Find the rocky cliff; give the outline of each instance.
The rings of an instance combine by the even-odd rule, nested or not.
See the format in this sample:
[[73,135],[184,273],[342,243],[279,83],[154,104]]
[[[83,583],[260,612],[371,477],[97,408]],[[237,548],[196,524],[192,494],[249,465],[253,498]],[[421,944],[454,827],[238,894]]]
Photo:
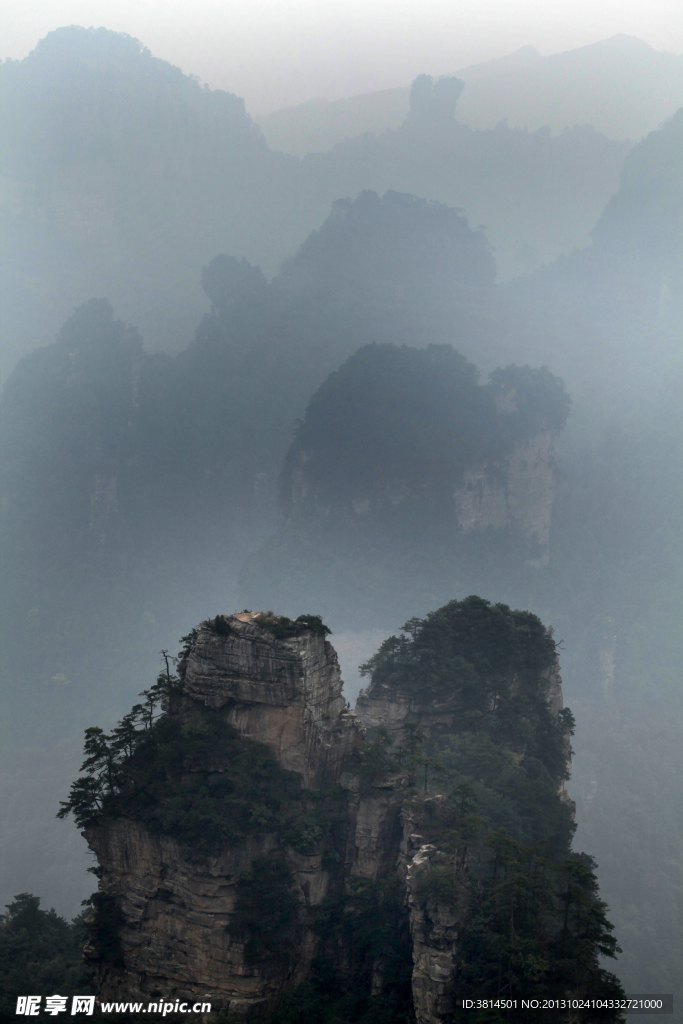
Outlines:
[[259,614],[243,613],[230,617],[225,634],[206,627],[201,630],[194,646],[181,665],[186,699],[190,707],[195,701],[222,714],[243,738],[264,742],[274,753],[281,767],[300,773],[303,788],[318,789],[326,782],[337,782],[345,759],[356,739],[355,717],[348,712],[342,693],[343,684],[335,652],[323,634],[306,631],[282,641],[262,623]]
[[[100,864],[100,894],[116,908],[115,942],[102,943],[100,922],[105,904],[96,905],[92,940],[85,954],[95,962],[101,999],[167,998],[206,1001],[231,1013],[261,1015],[273,1009],[282,993],[307,980],[321,944],[314,928],[316,915],[344,874],[372,879],[395,869],[401,831],[400,807],[409,776],[404,772],[380,778],[375,786],[362,783],[354,753],[364,744],[364,728],[346,707],[336,653],[323,634],[307,630],[283,639],[262,624],[266,617],[246,613],[203,624],[190,651],[180,661],[183,697],[178,713],[187,726],[200,714],[219,717],[245,740],[267,746],[281,768],[297,774],[299,790],[288,812],[289,831],[255,827],[251,836],[202,857],[171,836],[159,834],[131,816],[102,816],[86,828],[87,839]],[[284,938],[295,944],[266,958],[245,956],[246,936],[231,930],[239,900],[238,883],[253,867],[268,860],[286,865],[295,901],[295,919]],[[316,825],[308,798],[331,792],[343,826],[335,837]],[[305,818],[308,808],[313,839],[300,839],[290,825]],[[211,752],[210,774],[225,771],[220,748]]]
[[[549,560],[549,543],[558,479],[558,448],[570,403],[561,381],[544,368],[509,366],[492,371],[486,383],[480,383],[478,369],[449,345],[431,345],[424,349],[374,344],[361,348],[314,393],[287,455],[281,476],[280,521],[277,531],[242,568],[241,599],[254,604],[272,600],[322,607],[346,628],[362,629],[367,618],[388,625],[437,595],[487,591],[506,593],[523,578],[525,586]],[[335,588],[330,588],[323,567],[334,564]]]
[[[537,544],[542,560],[546,560],[556,483],[558,440],[570,405],[561,382],[545,371],[512,366],[494,371],[487,386],[478,384],[478,371],[451,348],[432,346],[425,351],[374,345],[358,351],[340,370],[330,376],[313,399],[288,456],[283,477],[282,511],[289,522],[344,518],[379,520],[384,528],[397,516],[425,522],[436,505],[439,519],[454,526],[454,535],[506,529]],[[371,461],[369,451],[380,453]]]
[[[504,872],[509,897],[513,865],[525,864],[546,846],[545,873],[552,878],[552,860],[568,853],[572,812],[562,791],[570,745],[553,637],[535,617],[471,597],[409,624],[412,636],[387,640],[369,666],[373,680],[352,714],[346,707],[336,655],[319,619],[305,615],[295,622],[267,613],[217,616],[189,635],[175,675],[162,673],[163,715],[140,731],[113,773],[123,780],[89,813],[85,833],[100,866],[87,956],[94,962],[101,999],[206,1001],[231,1016],[270,1019],[283,1007],[316,1020],[410,1022],[425,1024],[459,1019],[458,993],[467,995],[467,961],[472,929],[496,931],[495,916],[481,910],[482,893],[497,897],[496,874]],[[443,644],[460,652],[442,680],[419,665],[437,630]],[[246,774],[269,780],[262,797],[239,804]],[[228,805],[230,818],[219,842],[206,840]],[[492,935],[504,978],[504,939]],[[164,772],[149,775],[149,764],[164,759]],[[480,991],[492,989],[483,966]],[[177,743],[178,757],[163,752]],[[211,804],[211,791],[226,798]],[[544,895],[546,919],[552,894]]]

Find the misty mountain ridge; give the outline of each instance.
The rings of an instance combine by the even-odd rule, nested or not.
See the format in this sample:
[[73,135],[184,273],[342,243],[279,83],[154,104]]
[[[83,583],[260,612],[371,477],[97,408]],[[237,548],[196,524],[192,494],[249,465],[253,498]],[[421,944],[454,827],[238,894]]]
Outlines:
[[[395,613],[415,615],[472,592],[537,613],[564,639],[563,673],[580,725],[571,791],[579,806],[579,833],[598,858],[602,885],[625,948],[617,969],[633,991],[681,991],[680,852],[681,509],[680,296],[681,114],[673,117],[631,149],[618,192],[615,182],[626,148],[585,127],[558,137],[504,126],[479,133],[455,121],[465,93],[457,79],[418,78],[409,117],[381,139],[361,138],[301,161],[270,152],[237,100],[216,100],[186,77],[166,70],[115,34],[65,30],[47,62],[10,64],[23,108],[10,118],[12,189],[28,167],[27,205],[9,209],[5,245],[18,253],[5,299],[27,301],[25,325],[15,304],[17,338],[30,349],[46,292],[28,290],[23,274],[53,280],[53,316],[76,305],[56,340],[18,363],[1,402],[4,671],[6,686],[3,864],[10,892],[33,887],[74,907],[84,892],[78,840],[59,834],[51,816],[75,768],[78,732],[96,717],[112,723],[154,672],[153,652],[215,610],[241,607],[253,582],[267,595],[310,572],[309,552],[319,539],[313,583],[334,612],[335,633],[356,617],[357,632],[396,629]],[[556,448],[542,449],[553,502],[528,486],[528,510],[545,510],[543,545],[520,529],[514,479],[533,480],[534,454],[505,448],[482,475],[477,445],[488,437],[511,443],[517,396],[476,380],[466,362],[565,383],[574,408]],[[67,38],[114,50],[149,74],[146,113],[135,132],[115,127],[135,113],[134,92],[119,98],[106,59],[107,89],[88,93],[92,70],[84,60],[77,92],[56,89],[52,117],[76,138],[38,202],[31,197],[53,143],[41,107],[69,61]],[[503,243],[525,249],[534,219],[550,250],[573,217],[591,244],[538,270],[538,253],[519,253],[529,273],[506,286],[495,281]],[[132,325],[135,304],[170,347],[159,310],[175,325],[179,354],[155,353]],[[388,409],[380,353],[402,365],[405,407]],[[467,198],[465,212],[507,203],[493,230],[436,200],[451,192]],[[342,551],[352,569],[342,576],[330,521],[344,518],[357,548]],[[552,219],[552,207],[584,184],[591,194]],[[24,136],[21,110],[33,109],[41,130]],[[167,94],[153,83],[168,74],[179,86]],[[379,553],[376,542],[389,518],[393,529]],[[347,436],[355,443],[355,462],[344,465]],[[121,147],[97,142],[100,124]],[[161,125],[150,146],[143,136],[154,119]],[[112,94],[113,116],[96,106]],[[96,205],[119,194],[121,207]],[[406,559],[408,534],[419,557]],[[451,471],[460,457],[467,481]],[[178,116],[166,134],[162,114]]]
[[[29,778],[45,757],[45,740],[56,729],[64,737],[85,726],[98,707],[102,715],[119,714],[121,700],[138,691],[141,672],[154,672],[153,651],[173,644],[189,619],[198,620],[214,607],[238,605],[237,574],[242,561],[275,529],[278,478],[283,458],[311,394],[359,345],[380,339],[442,344],[453,337],[486,348],[495,268],[483,235],[470,229],[461,214],[411,196],[365,194],[352,203],[344,200],[272,283],[246,261],[222,255],[205,267],[203,283],[212,308],[199,325],[194,341],[178,356],[144,353],[137,331],[118,319],[108,301],[95,298],[77,309],[62,327],[57,341],[22,360],[6,384],[0,410],[2,448],[3,668],[7,714],[6,752],[22,734],[22,749],[13,753],[6,806],[16,805],[15,772]],[[30,837],[49,890],[58,887],[60,906],[80,898],[76,850],[68,852],[75,876],[53,883],[53,830],[48,824],[64,771],[53,758],[53,785],[32,796],[37,822]],[[12,877],[22,873],[18,825],[7,823],[4,865]],[[64,738],[59,756],[69,761],[69,744]]]
[[[399,127],[408,114],[410,107],[410,86],[382,90],[333,101],[318,97],[295,106],[256,116],[256,120],[271,148],[301,156],[311,152],[327,151],[340,142],[360,134],[371,133],[376,135]],[[525,46],[507,56],[457,70],[454,74],[468,83],[481,77],[526,65],[541,57],[533,46]]]
[[255,249],[252,243],[259,221],[269,233],[287,211],[279,192],[293,197],[287,174],[297,161],[271,152],[237,96],[202,88],[196,80],[154,56],[133,38],[104,29],[65,28],[50,33],[24,61],[6,62],[0,67],[4,245],[4,334],[9,336],[11,362],[28,331],[35,338],[56,333],[54,321],[65,319],[65,310],[105,291],[134,320],[154,347],[176,349],[185,345],[205,307],[198,284],[201,267],[232,238],[234,250],[249,257],[266,255],[272,241]]
[[[509,595],[520,580],[533,589],[533,576],[549,563],[549,541],[557,483],[559,437],[571,405],[561,381],[546,370],[511,365],[493,370],[485,384],[479,383],[479,370],[449,345],[431,345],[424,349],[372,344],[356,351],[313,395],[285,459],[280,478],[279,529],[245,565],[240,591],[249,605],[261,605],[268,594],[281,606],[316,606],[333,621],[358,630],[368,621],[385,624],[408,617],[414,604],[476,589]],[[335,582],[331,592],[326,583],[331,573]]]
[[[166,550],[183,551],[185,597],[228,585],[248,550],[273,529],[278,475],[298,417],[303,416],[311,393],[360,345],[374,341],[441,343],[458,338],[469,347],[486,346],[495,269],[484,238],[456,212],[411,196],[362,194],[355,202],[342,201],[270,285],[259,269],[228,255],[215,258],[204,270],[203,284],[212,305],[187,349],[175,358],[144,353],[137,331],[115,318],[108,300],[92,300],[77,309],[63,327],[57,341],[22,360],[8,380],[2,403],[4,532],[10,574],[16,574],[10,614],[22,617],[35,607],[45,569],[73,582],[77,603],[92,601],[91,589],[130,588],[153,618],[168,616],[153,604],[169,587]],[[75,674],[69,665],[54,666],[58,644],[33,651],[39,675]],[[213,567],[212,545],[220,545],[222,562]],[[68,641],[62,657],[72,659]]]
[[[250,546],[273,529],[278,476],[295,424],[316,388],[362,345],[374,342],[403,345],[451,344],[487,370],[512,361],[548,362],[568,377],[570,389],[585,404],[582,379],[589,370],[602,387],[607,376],[619,380],[635,339],[624,331],[623,309],[605,283],[619,274],[627,252],[646,257],[642,237],[654,246],[648,267],[665,276],[672,296],[680,286],[680,247],[676,246],[681,118],[679,114],[632,151],[623,194],[608,207],[592,248],[508,289],[499,301],[493,259],[482,232],[473,231],[457,211],[407,195],[363,193],[354,201],[342,200],[270,284],[258,267],[224,254],[205,266],[202,282],[212,305],[189,347],[177,358],[143,355],[138,336],[114,321],[110,305],[93,301],[76,313],[62,331],[62,340],[22,362],[8,384],[4,403],[6,525],[35,542],[9,540],[10,550],[45,553],[45,536],[67,577],[87,549],[96,554],[92,580],[104,571],[103,556],[124,546],[106,571],[125,581],[146,550],[161,568],[161,538],[184,551],[199,587],[206,587],[207,537],[223,535],[226,522],[250,524],[232,535],[236,543],[233,553],[223,543],[223,556],[235,571]],[[449,119],[448,104],[457,101],[458,83],[429,114],[434,86],[427,77],[416,82],[416,115],[406,122],[405,133],[429,138],[429,120]],[[638,286],[639,264],[630,267],[636,278],[627,289],[638,314],[628,313],[632,331],[660,331],[651,301]],[[564,314],[581,290],[593,289],[587,315],[579,300],[571,317]],[[572,338],[573,325],[590,315],[600,327]],[[95,361],[90,337],[98,334],[109,340]],[[62,415],[81,391],[82,417]],[[663,182],[657,206],[651,201],[652,180]],[[577,268],[568,290],[566,266]],[[61,452],[83,454],[63,464]],[[37,602],[27,593],[27,611]]]
[[[500,120],[535,131],[548,124],[555,135],[576,125],[589,124],[612,139],[640,139],[683,104],[683,56],[656,50],[642,40],[622,34],[576,49],[543,57],[533,46],[524,46],[509,55],[453,71],[467,84],[458,111],[458,119],[475,130],[493,129]],[[409,112],[409,85],[334,101],[318,100],[255,117],[271,148],[302,156],[309,152],[326,151],[344,140],[368,131],[375,135],[398,128]]]
[[508,328],[529,360],[547,359],[574,384],[578,368],[591,366],[595,386],[612,393],[616,379],[632,388],[640,381],[670,378],[683,320],[683,109],[679,111],[632,149],[625,161],[619,190],[610,200],[593,230],[591,245],[529,275],[505,285],[500,291],[502,304],[509,303]]
[[584,243],[610,195],[615,192],[627,143],[612,141],[588,128],[573,129],[557,137],[503,126],[479,133],[446,116],[420,125],[414,115],[400,129],[376,139],[366,135],[305,161],[271,151],[236,96],[206,89],[129,38],[106,30],[70,28],[53,31],[24,61],[6,62],[0,68],[0,156],[3,181],[3,278],[1,307],[5,375],[23,353],[53,337],[72,309],[94,295],[107,294],[125,321],[136,323],[150,350],[181,351],[205,308],[198,284],[202,269],[218,252],[231,252],[272,274],[326,218],[332,201],[370,189],[382,194],[390,190],[421,196],[460,208],[474,225],[484,224],[502,275],[521,273]]

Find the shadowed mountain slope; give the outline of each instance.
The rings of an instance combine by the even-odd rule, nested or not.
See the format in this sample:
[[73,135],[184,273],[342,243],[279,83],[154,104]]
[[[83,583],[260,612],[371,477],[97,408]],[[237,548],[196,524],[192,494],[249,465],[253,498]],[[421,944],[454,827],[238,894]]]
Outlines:
[[676,357],[683,320],[683,108],[638,144],[626,158],[618,192],[610,200],[592,232],[592,245],[507,286],[503,291],[507,298],[511,351],[519,352],[521,346],[531,360],[549,358],[577,391],[577,386],[602,389],[602,399],[618,402],[621,387],[638,388],[667,375]]
[[[2,540],[5,563],[6,653],[9,674],[44,682],[60,676],[86,688],[104,676],[96,661],[112,665],[113,650],[125,634],[132,666],[137,643],[158,630],[160,643],[169,629],[176,633],[189,608],[201,615],[207,601],[231,599],[238,566],[274,527],[278,475],[295,427],[313,390],[360,345],[377,339],[418,340],[425,345],[460,338],[474,348],[486,342],[494,269],[484,238],[453,211],[409,196],[364,194],[354,203],[344,200],[271,284],[249,263],[222,255],[205,268],[203,282],[212,307],[187,350],[176,358],[145,354],[136,331],[115,318],[108,300],[92,300],[73,313],[55,343],[22,360],[7,383],[2,404]],[[33,699],[11,686],[24,714],[41,713],[42,690]],[[40,622],[40,638],[26,648],[26,635]]]

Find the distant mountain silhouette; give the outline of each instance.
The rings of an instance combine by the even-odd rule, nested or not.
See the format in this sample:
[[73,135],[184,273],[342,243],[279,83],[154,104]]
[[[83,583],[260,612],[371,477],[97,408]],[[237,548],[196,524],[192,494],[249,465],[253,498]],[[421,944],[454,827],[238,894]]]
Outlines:
[[[23,359],[7,381],[0,409],[0,483],[3,497],[2,544],[8,631],[5,655],[13,665],[21,657],[23,629],[36,617],[52,626],[26,656],[23,672],[45,681],[60,673],[86,687],[82,658],[96,650],[114,673],[110,643],[126,633],[131,651],[157,618],[180,623],[179,606],[193,605],[199,615],[210,595],[231,592],[240,563],[275,525],[279,468],[311,394],[357,348],[374,340],[425,345],[459,339],[471,349],[488,346],[488,312],[493,296],[495,267],[485,241],[456,211],[406,195],[365,193],[354,202],[341,201],[271,283],[250,263],[222,254],[205,267],[202,282],[212,308],[201,323],[192,344],[175,358],[145,353],[137,331],[116,318],[107,299],[93,299],[79,307],[61,329],[56,341]],[[80,651],[72,642],[76,619],[92,634]]]
[[483,224],[494,251],[499,274],[504,278],[524,273],[590,242],[590,232],[611,195],[617,190],[620,169],[631,144],[610,140],[587,125],[566,130],[554,138],[546,127],[533,132],[501,122],[492,130],[476,131],[458,121],[459,102],[464,93],[460,78],[433,79],[427,75],[418,77],[412,85],[410,112],[401,126],[376,138],[370,134],[346,141],[325,154],[309,154],[302,163],[314,191],[320,182],[334,183],[338,195],[367,188],[382,192],[389,188],[430,198],[462,209],[473,225]]
[[328,214],[332,201],[369,189],[414,194],[462,209],[473,225],[484,224],[502,276],[524,272],[588,242],[591,229],[617,185],[617,176],[629,144],[612,142],[589,128],[574,129],[553,140],[547,131],[529,132],[503,126],[481,133],[456,122],[453,112],[460,88],[454,78],[435,81],[421,75],[410,114],[400,128],[381,137],[361,136],[326,154],[301,160],[271,151],[237,96],[201,88],[197,81],[155,57],[130,37],[106,31],[71,27],[50,33],[26,59],[0,66],[0,171],[3,178],[0,319],[2,326],[2,374],[8,374],[20,356],[51,339],[75,306],[105,293],[124,320],[136,323],[149,350],[181,351],[206,307],[198,284],[202,270],[218,252],[227,252],[258,266],[271,276]]
[[[334,101],[317,97],[299,105],[254,117],[272,149],[303,156],[310,152],[327,151],[340,142],[363,133],[380,134],[385,131],[398,128],[408,115],[410,104],[410,85],[368,93]],[[542,58],[533,46],[524,46],[510,55],[460,69],[455,73],[469,84],[481,78],[524,67]]]
[[[589,124],[611,138],[637,140],[653,129],[683,103],[683,56],[655,50],[641,40],[622,34],[587,46],[544,57],[532,46],[525,46],[507,56],[453,71],[467,85],[458,109],[458,119],[473,129],[491,129],[503,118],[511,124],[535,130],[547,124],[555,134],[575,125]],[[409,111],[409,85],[330,102],[318,99],[255,118],[272,148],[302,156],[309,152],[324,151],[345,140],[368,131],[376,135],[399,127]]]
[[577,125],[588,124],[614,139],[640,139],[683,104],[683,56],[656,50],[640,39],[624,35],[617,35],[606,40],[532,61],[525,67],[507,70],[469,83],[459,107],[459,117],[473,128],[491,128],[503,117],[512,125],[525,126],[533,130],[548,124],[554,133]]
[[[4,184],[2,314],[5,372],[28,347],[48,341],[72,308],[93,296],[107,293],[128,319],[133,319],[152,348],[183,348],[205,307],[198,285],[201,267],[226,247],[253,259],[274,247],[273,271],[282,253],[282,220],[292,220],[296,199],[295,161],[270,152],[259,130],[252,124],[241,99],[224,92],[203,89],[196,80],[154,56],[133,38],[106,30],[70,27],[51,32],[23,61],[5,62],[0,68],[0,166]],[[300,241],[299,229],[292,224],[283,233]]]
[[683,108],[634,147],[626,159],[618,192],[612,197],[594,228],[591,245],[508,285],[504,290],[514,324],[512,350],[517,351],[522,338],[528,359],[549,358],[574,389],[579,380],[601,389],[610,380],[609,392],[619,393],[614,380],[626,374],[632,382],[660,373],[678,347],[683,320]]

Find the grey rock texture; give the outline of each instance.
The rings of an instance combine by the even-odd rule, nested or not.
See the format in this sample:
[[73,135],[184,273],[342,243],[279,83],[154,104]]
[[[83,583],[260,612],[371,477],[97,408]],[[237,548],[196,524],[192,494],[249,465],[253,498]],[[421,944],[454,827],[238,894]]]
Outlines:
[[[311,917],[328,892],[330,878],[319,853],[306,857],[280,841],[277,835],[257,835],[222,850],[218,857],[197,856],[167,836],[152,834],[141,824],[128,818],[102,819],[84,833],[101,866],[100,893],[114,895],[121,916],[117,931],[119,956],[103,960],[101,951],[91,946],[86,952],[95,963],[100,999],[175,999],[207,1002],[234,1015],[258,1016],[272,1007],[282,991],[306,979],[318,945]],[[336,653],[322,635],[309,632],[283,641],[256,623],[253,615],[227,616],[227,633],[219,634],[203,623],[193,650],[179,665],[185,684],[185,714],[199,703],[221,715],[246,739],[257,740],[271,748],[281,767],[300,773],[302,789],[311,791],[338,781],[354,747],[362,741],[363,730],[354,715],[346,710]],[[244,961],[244,944],[226,929],[234,917],[237,881],[255,859],[274,853],[285,858],[295,881],[295,894],[299,902],[297,947],[285,970],[277,962],[251,965]],[[350,832],[349,861],[371,875],[382,839],[367,822],[373,816],[360,808],[361,798],[351,792],[359,832]],[[394,824],[398,825],[398,806],[393,809]]]
[[[198,704],[223,717],[247,740],[258,740],[270,747],[281,767],[300,772],[302,791],[312,793],[324,787],[340,795],[346,823],[344,855],[335,868],[326,861],[321,843],[311,855],[299,853],[277,833],[256,835],[222,849],[217,856],[199,855],[168,836],[153,834],[132,818],[101,818],[84,832],[100,866],[100,894],[114,898],[118,914],[115,955],[105,958],[96,943],[85,949],[95,966],[101,1000],[171,1000],[211,1002],[213,1010],[254,1020],[269,1015],[283,993],[310,979],[313,961],[321,949],[315,926],[316,912],[340,882],[350,892],[354,878],[380,879],[396,871],[404,883],[413,959],[412,991],[417,1024],[436,1024],[447,1019],[453,1008],[449,981],[459,954],[459,936],[468,906],[444,906],[420,893],[420,877],[432,867],[453,867],[454,854],[429,843],[420,832],[426,810],[433,820],[447,804],[445,795],[414,792],[408,771],[369,775],[362,770],[366,730],[382,726],[398,736],[405,721],[417,722],[424,733],[453,726],[457,705],[417,704],[412,699],[374,683],[357,701],[357,714],[346,710],[336,653],[324,636],[308,630],[295,637],[281,640],[259,623],[258,615],[226,616],[223,632],[203,623],[193,649],[178,667],[185,684],[185,714]],[[255,965],[246,961],[244,941],[228,929],[235,917],[238,879],[258,858],[284,858],[292,874],[297,905],[296,939],[285,962],[272,959]],[[552,668],[547,695],[554,712],[563,707],[559,668]],[[372,983],[373,994],[382,990],[380,971]],[[340,950],[338,968],[344,970],[345,951]]]
[[[401,863],[405,875],[406,893],[413,947],[413,967],[412,985],[416,1024],[435,1024],[454,1010],[449,984],[458,956],[459,927],[466,916],[466,904],[454,907],[443,905],[432,899],[425,902],[418,897],[420,875],[433,866],[451,866],[453,857],[425,841],[419,833],[419,804],[425,801],[418,801],[418,809],[406,807],[402,816],[403,836],[401,847]],[[445,802],[445,797],[428,797],[434,803]]]
[[98,980],[98,993],[102,1000],[141,999],[153,1002],[158,994],[167,999],[206,1001],[238,1011],[265,1004],[282,990],[282,980],[244,964],[242,944],[235,942],[226,930],[233,913],[236,891],[235,880],[250,867],[252,860],[267,853],[276,846],[274,836],[261,836],[227,850],[219,857],[193,862],[175,841],[165,836],[151,835],[141,824],[123,817],[87,831],[88,842],[103,869],[99,891],[117,894],[122,919],[117,931],[123,965],[103,961],[98,950],[86,946],[86,955],[93,959]]
[[464,534],[491,528],[495,530],[511,527],[529,539],[537,542],[541,550],[538,565],[547,565],[550,529],[557,484],[557,461],[558,435],[548,430],[514,446],[503,467],[494,468],[485,464],[468,470],[453,494],[458,525]]
[[204,625],[190,655],[181,666],[187,698],[223,713],[227,721],[245,738],[262,742],[272,749],[281,767],[301,773],[304,788],[318,789],[326,780],[337,781],[344,758],[353,746],[357,734],[354,716],[348,713],[342,693],[343,685],[335,650],[322,635],[310,632],[285,640],[277,639],[270,631],[259,626],[257,616],[246,613],[227,617],[229,633],[220,636]]
[[[116,930],[118,951],[115,957],[103,958],[101,949],[91,944],[85,951],[94,963],[101,999],[205,1001],[232,1015],[258,1018],[271,1010],[284,990],[292,988],[308,977],[320,943],[313,927],[315,911],[330,892],[331,876],[320,852],[302,855],[274,834],[258,835],[223,849],[218,856],[198,856],[168,836],[152,834],[140,822],[123,817],[115,819],[102,818],[84,833],[100,865],[100,892],[114,897],[120,917]],[[281,767],[300,773],[303,791],[338,785],[346,795],[348,829],[343,875],[373,878],[396,869],[402,833],[400,811],[409,780],[406,772],[362,783],[351,753],[364,742],[365,730],[341,696],[342,683],[335,651],[322,635],[310,632],[283,641],[259,625],[257,615],[226,616],[226,631],[220,634],[204,623],[193,649],[179,665],[185,688],[183,713],[189,716],[197,703],[224,717],[244,738],[268,745]],[[298,908],[297,942],[286,967],[273,961],[253,966],[245,961],[244,946],[228,929],[235,916],[236,883],[257,857],[284,857],[294,879]]]

